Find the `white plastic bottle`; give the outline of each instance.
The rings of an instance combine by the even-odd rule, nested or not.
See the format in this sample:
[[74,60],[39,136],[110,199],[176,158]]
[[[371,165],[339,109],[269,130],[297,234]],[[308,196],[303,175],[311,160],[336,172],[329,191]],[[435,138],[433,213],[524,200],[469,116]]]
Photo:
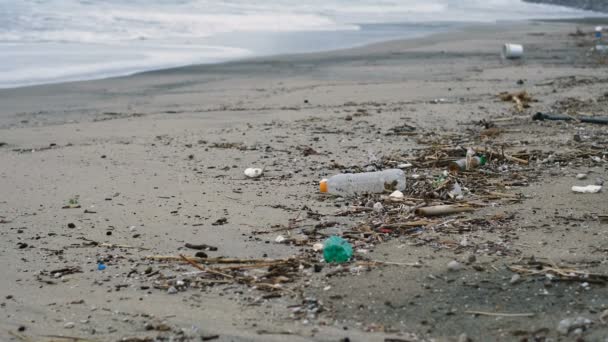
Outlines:
[[352,195],[370,193],[382,193],[386,189],[404,191],[406,184],[406,179],[404,171],[399,169],[390,169],[385,171],[350,174],[341,174],[333,176],[328,179],[323,179],[320,183],[320,192],[346,196]]

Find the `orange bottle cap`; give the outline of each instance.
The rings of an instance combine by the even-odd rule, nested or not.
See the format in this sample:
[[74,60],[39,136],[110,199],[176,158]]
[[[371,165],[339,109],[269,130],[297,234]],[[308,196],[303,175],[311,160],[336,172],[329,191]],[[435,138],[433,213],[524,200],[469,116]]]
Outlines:
[[327,179],[324,179],[320,181],[320,192],[322,193],[326,193],[328,192]]

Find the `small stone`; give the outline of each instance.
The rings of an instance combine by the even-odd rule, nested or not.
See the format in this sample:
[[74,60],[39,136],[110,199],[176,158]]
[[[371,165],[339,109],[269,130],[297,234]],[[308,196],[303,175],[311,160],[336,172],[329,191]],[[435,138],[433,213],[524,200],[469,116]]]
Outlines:
[[68,322],[64,324],[64,328],[69,329],[71,329],[75,327],[75,323],[73,322]]
[[515,274],[511,277],[510,282],[510,284],[514,285],[520,282],[521,280],[521,276],[519,274]]
[[576,178],[579,180],[583,180],[587,178],[587,174],[583,173],[580,173],[576,175]]
[[598,178],[595,179],[595,185],[601,186],[604,185],[604,181],[603,179],[598,177]]
[[462,264],[455,260],[451,260],[447,265],[449,271],[453,271],[452,272],[461,270],[463,268]]
[[584,329],[588,326],[592,324],[592,320],[580,316],[575,318],[567,318],[560,321],[558,325],[557,330],[560,334],[567,335],[571,331],[577,329]]
[[477,261],[475,260],[477,260],[475,255],[473,254],[472,254],[468,256],[468,261],[469,263],[473,263]]
[[404,194],[401,191],[397,190],[395,191],[389,195],[389,198],[392,200],[402,200],[404,198]]
[[608,323],[608,309],[606,310],[604,310],[600,316],[600,321],[603,325],[604,324]]
[[262,168],[247,168],[244,172],[245,176],[249,178],[258,178],[262,176],[264,171]]
[[76,228],[76,225],[73,223],[68,223],[68,228],[72,229]]
[[345,118],[345,121],[352,121],[353,119],[353,117],[349,115],[348,114]]
[[204,252],[200,251],[195,253],[195,257],[202,258],[208,258],[208,255]]
[[275,242],[280,243],[284,242],[287,239],[284,236],[280,235],[275,238]]
[[374,204],[373,207],[374,212],[378,213],[382,213],[384,210],[384,206],[379,202],[378,202]]
[[178,291],[175,287],[171,286],[173,287],[168,288],[167,293],[170,294],[176,294]]

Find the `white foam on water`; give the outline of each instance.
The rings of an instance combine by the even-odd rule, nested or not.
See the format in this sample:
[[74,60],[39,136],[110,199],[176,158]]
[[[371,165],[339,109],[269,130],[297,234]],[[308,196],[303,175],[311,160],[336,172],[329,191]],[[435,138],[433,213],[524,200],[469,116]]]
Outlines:
[[43,83],[121,75],[147,70],[197,63],[207,63],[249,56],[251,52],[237,46],[199,46],[201,39],[225,33],[282,32],[359,30],[358,24],[379,23],[480,22],[537,18],[579,17],[590,13],[558,7],[525,3],[518,0],[253,0],[0,0],[0,88]]

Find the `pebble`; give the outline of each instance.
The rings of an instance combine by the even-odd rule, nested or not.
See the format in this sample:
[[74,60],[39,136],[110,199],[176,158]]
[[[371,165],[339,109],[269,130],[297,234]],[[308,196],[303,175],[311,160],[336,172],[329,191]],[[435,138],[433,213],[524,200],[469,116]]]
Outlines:
[[515,274],[511,277],[510,281],[510,285],[511,284],[513,285],[519,283],[521,280],[521,276],[519,274]]
[[64,324],[64,328],[69,329],[71,329],[75,327],[75,323],[73,322],[68,322]]
[[473,254],[472,254],[468,256],[468,261],[469,263],[473,263],[477,261],[475,260],[477,260],[475,255]]
[[175,287],[171,286],[173,287],[168,288],[167,293],[170,294],[176,294],[178,291]]
[[587,178],[587,174],[583,173],[580,173],[576,175],[576,178],[579,180],[583,180]]
[[560,321],[558,325],[557,330],[560,334],[566,335],[572,330],[581,328],[585,328],[593,322],[591,320],[581,316],[574,318],[567,318]]
[[404,198],[404,194],[401,191],[397,190],[395,191],[389,195],[389,198],[393,200],[399,200]]
[[373,207],[374,212],[378,213],[382,213],[384,210],[384,206],[379,202],[378,202],[374,204]]
[[249,178],[257,178],[261,177],[263,173],[263,169],[259,168],[247,168],[244,172],[245,176]]
[[598,177],[598,178],[595,179],[595,185],[601,186],[604,185],[604,181],[603,179]]
[[280,235],[275,238],[275,242],[280,243],[284,242],[287,239],[284,236]]
[[323,246],[324,247],[322,243],[315,243],[313,246],[313,250],[315,251],[319,251],[323,250]]
[[462,264],[455,260],[451,260],[447,265],[449,271],[458,271],[462,269],[463,268]]

